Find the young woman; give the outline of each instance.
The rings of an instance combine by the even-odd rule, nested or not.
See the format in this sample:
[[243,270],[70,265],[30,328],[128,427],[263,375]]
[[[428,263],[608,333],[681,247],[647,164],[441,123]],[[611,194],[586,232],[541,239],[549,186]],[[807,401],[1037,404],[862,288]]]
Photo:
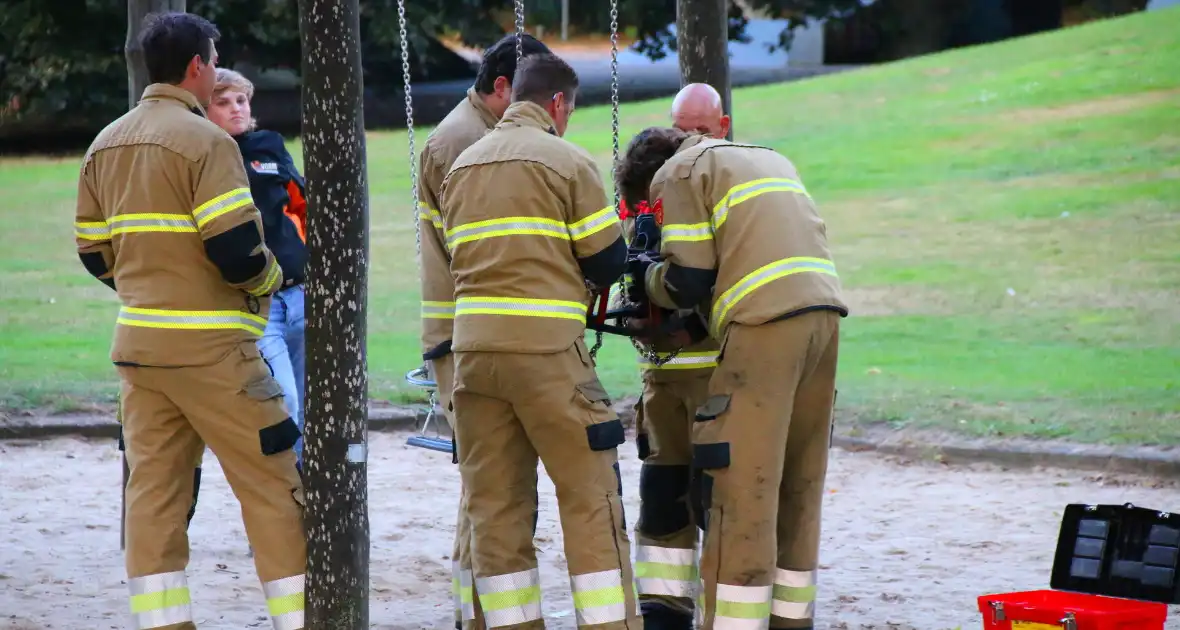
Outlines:
[[[218,68],[213,98],[208,109],[208,118],[226,131],[237,141],[244,161],[254,203],[261,213],[266,244],[280,263],[284,277],[284,288],[273,295],[267,328],[257,345],[282,387],[289,412],[302,431],[303,425],[302,405],[305,399],[304,296],[305,265],[307,260],[306,239],[306,210],[304,181],[278,133],[256,129],[256,121],[251,114],[250,102],[254,92],[254,85],[239,73],[228,69]],[[301,437],[295,448],[301,467],[303,442]]]

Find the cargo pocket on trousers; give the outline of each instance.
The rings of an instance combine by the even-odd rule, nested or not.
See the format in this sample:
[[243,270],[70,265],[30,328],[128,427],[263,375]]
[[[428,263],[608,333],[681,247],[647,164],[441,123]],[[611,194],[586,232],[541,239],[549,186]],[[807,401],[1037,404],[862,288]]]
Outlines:
[[[289,416],[279,422],[259,429],[260,451],[265,455],[274,455],[293,448],[301,435],[299,428],[293,419]],[[282,386],[273,378],[268,376],[254,381],[246,385],[244,392],[250,399],[260,402],[264,402],[283,398]]]
[[592,451],[606,451],[617,447],[625,442],[625,431],[621,422],[610,406],[610,396],[596,377],[594,380],[579,384],[575,386],[576,396],[588,410],[589,422],[586,427],[588,445]]
[[697,409],[692,430],[693,435],[692,458],[692,482],[690,488],[690,502],[694,518],[703,531],[707,531],[711,511],[714,479],[707,471],[729,468],[730,462],[730,442],[721,440],[723,416],[728,412],[731,401],[731,394],[718,394],[711,396]]

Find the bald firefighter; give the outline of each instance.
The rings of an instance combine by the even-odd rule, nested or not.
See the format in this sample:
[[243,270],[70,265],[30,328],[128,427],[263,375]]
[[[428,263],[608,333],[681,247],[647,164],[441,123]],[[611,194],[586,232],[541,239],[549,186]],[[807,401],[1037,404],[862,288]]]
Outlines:
[[[438,200],[443,180],[458,156],[495,126],[510,104],[512,77],[516,70],[516,34],[505,37],[486,50],[473,87],[468,90],[466,98],[450,112],[428,137],[419,162],[419,194],[422,265],[421,273],[423,358],[429,362],[447,422],[454,432],[454,415],[450,409],[454,369],[453,355],[451,350],[455,307],[454,284],[450,271],[450,259]],[[473,589],[470,553],[470,526],[465,514],[466,507],[461,497],[452,555],[453,589],[457,628],[465,621],[471,621],[477,630],[485,627]],[[521,46],[523,56],[549,52],[546,46],[531,36],[524,34]]]
[[709,384],[707,401],[697,409],[692,428],[693,504],[706,538],[701,558],[703,629],[743,627],[812,628],[820,528],[820,513],[834,404],[839,320],[848,314],[826,240],[826,228],[791,162],[770,149],[709,138],[675,129],[651,128],[638,134],[618,168],[618,180],[628,201],[644,199],[663,206],[661,261],[645,257],[645,288],[652,302],[666,308],[700,308],[707,313],[711,336],[721,342],[721,356]]
[[[646,630],[692,630],[694,608],[693,595],[697,586],[697,530],[688,503],[692,455],[691,429],[696,411],[706,401],[709,380],[717,363],[718,343],[710,338],[684,347],[665,338],[651,340],[659,357],[668,362],[658,365],[640,356],[643,390],[636,411],[638,457],[643,461],[640,476],[640,514],[636,529],[637,546],[635,573]],[[696,131],[717,138],[725,138],[730,118],[722,112],[722,99],[715,89],[706,84],[694,83],[684,87],[673,100],[671,116],[675,126],[686,131]],[[681,350],[672,359],[668,359],[671,350]]]
[[186,574],[190,554],[185,522],[193,497],[193,465],[206,443],[217,457],[237,498],[274,629],[303,629],[306,550],[302,518],[303,492],[292,449],[301,434],[283,404],[283,391],[259,353],[256,342],[266,326],[270,294],[282,286],[283,272],[264,242],[260,215],[253,203],[240,152],[233,138],[203,116],[215,84],[217,28],[201,18],[188,13],[165,13],[147,22],[140,38],[151,82],[137,106],[99,133],[85,155],[79,180],[75,232],[80,261],[90,273],[116,291],[121,302],[111,354],[122,381],[123,435],[130,473],[126,490],[126,563],[133,628],[195,629]]
[[624,441],[623,429],[598,378],[583,337],[591,293],[616,281],[626,267],[626,247],[617,215],[606,196],[596,163],[585,151],[561,139],[573,109],[578,77],[564,61],[553,55],[533,55],[522,61],[513,81],[512,104],[494,130],[460,155],[443,185],[443,215],[456,290],[454,409],[459,463],[474,534],[473,552],[475,583],[487,625],[492,628],[543,628],[539,572],[530,521],[536,506],[536,466],[539,457],[556,488],[578,626],[613,630],[642,628],[633,591],[629,546],[620,498],[616,448]]

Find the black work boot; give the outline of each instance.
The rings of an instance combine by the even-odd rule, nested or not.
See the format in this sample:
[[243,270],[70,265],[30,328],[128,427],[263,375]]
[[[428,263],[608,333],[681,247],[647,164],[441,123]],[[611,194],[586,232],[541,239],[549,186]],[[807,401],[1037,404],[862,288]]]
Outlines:
[[641,610],[644,630],[693,630],[693,616],[689,613],[674,610],[655,602],[641,602]]

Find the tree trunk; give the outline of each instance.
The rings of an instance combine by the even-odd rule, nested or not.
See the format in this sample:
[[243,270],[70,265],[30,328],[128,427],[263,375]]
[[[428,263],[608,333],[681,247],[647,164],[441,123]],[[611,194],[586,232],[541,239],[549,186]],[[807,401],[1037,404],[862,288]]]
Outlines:
[[[728,0],[677,0],[677,46],[682,86],[691,83],[707,83],[716,89],[722,96],[724,112],[732,117],[728,47]],[[733,136],[732,122],[727,139],[732,140]]]
[[129,109],[134,108],[149,83],[147,71],[142,49],[138,41],[144,19],[148,14],[164,12],[186,12],[186,0],[128,0],[127,5],[128,24],[125,54],[128,73],[129,101]]
[[358,0],[299,0],[302,51],[302,133],[308,204],[308,260],[304,479],[306,489],[308,546],[306,626],[310,628],[368,630],[369,528],[367,508],[367,431],[366,316],[368,255],[368,206]]
[[[125,56],[128,73],[128,109],[134,108],[149,82],[143,52],[138,41],[144,19],[150,13],[173,11],[184,12],[186,8],[186,0],[128,0],[127,4],[128,26],[125,44]],[[125,551],[125,519],[126,487],[129,476],[129,467],[124,450],[122,456],[122,486],[120,516],[120,549]],[[120,426],[122,422],[120,403],[119,412]]]

